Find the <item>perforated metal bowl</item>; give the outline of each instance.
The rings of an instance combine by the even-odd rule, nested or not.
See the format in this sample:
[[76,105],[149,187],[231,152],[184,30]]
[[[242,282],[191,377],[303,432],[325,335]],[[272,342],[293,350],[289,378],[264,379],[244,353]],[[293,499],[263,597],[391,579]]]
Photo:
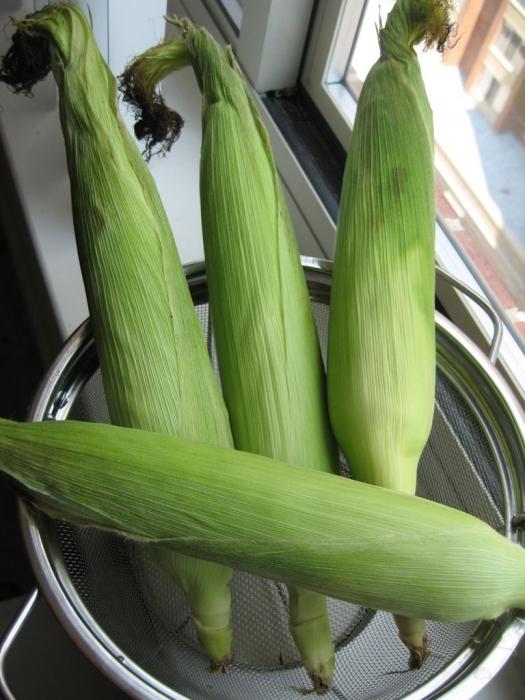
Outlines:
[[[22,519],[27,547],[41,588],[61,622],[92,661],[134,698],[190,698],[194,700],[294,699],[309,684],[287,629],[287,600],[284,586],[242,573],[235,573],[233,584],[234,665],[227,674],[210,674],[206,660],[199,652],[184,599],[173,583],[144,556],[141,546],[114,535],[52,520],[22,503]],[[431,435],[420,464],[417,493],[480,517],[511,539],[518,539],[511,520],[523,511],[524,431],[523,417],[506,385],[487,358],[444,317],[436,315],[438,374],[435,416]],[[357,700],[449,697],[470,698],[494,675],[517,645],[525,629],[524,620],[510,611],[494,622],[459,624],[429,623],[431,654],[421,670],[407,672],[407,653],[397,638],[391,616],[336,601],[329,601],[330,618],[337,647],[335,685],[325,698]],[[31,413],[32,420],[72,419],[109,421],[93,343],[87,322],[71,337],[41,387]],[[331,265],[323,261],[302,259],[324,354],[326,347]],[[215,354],[208,309],[206,279],[203,264],[187,267],[187,278],[213,361]]]

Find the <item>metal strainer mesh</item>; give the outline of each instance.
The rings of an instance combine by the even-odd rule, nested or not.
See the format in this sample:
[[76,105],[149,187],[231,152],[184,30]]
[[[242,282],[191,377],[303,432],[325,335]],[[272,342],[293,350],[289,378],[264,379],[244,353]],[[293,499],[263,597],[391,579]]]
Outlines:
[[[299,692],[310,684],[300,664],[286,624],[287,596],[285,586],[236,572],[233,583],[233,616],[235,663],[228,674],[211,674],[198,648],[184,597],[166,576],[148,558],[147,547],[107,533],[59,522],[54,528],[66,573],[93,619],[122,651],[122,662],[132,661],[155,679],[183,695],[196,700],[242,700],[262,698],[276,700],[300,697]],[[325,695],[326,700],[364,700],[401,698],[435,676],[470,640],[478,624],[429,624],[431,655],[421,670],[407,672],[407,652],[398,640],[391,616],[332,600],[328,604],[337,653],[334,689]],[[443,371],[439,369],[435,416],[431,435],[420,464],[418,494],[461,509],[482,518],[499,531],[504,530],[503,497],[495,455],[483,427],[470,406]],[[69,412],[69,418],[109,422],[100,376],[98,370],[86,383]],[[324,303],[312,302],[324,354],[326,350],[328,307]],[[207,303],[195,306],[214,357]]]

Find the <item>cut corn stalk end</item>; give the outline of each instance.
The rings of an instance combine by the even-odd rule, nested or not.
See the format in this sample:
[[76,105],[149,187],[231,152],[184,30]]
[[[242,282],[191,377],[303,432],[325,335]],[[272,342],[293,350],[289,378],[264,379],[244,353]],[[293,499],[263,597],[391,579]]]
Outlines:
[[421,668],[425,660],[429,656],[428,639],[426,629],[426,621],[421,619],[394,615],[394,619],[398,630],[399,637],[410,653],[408,667],[412,670]]
[[200,562],[162,546],[152,546],[148,549],[152,560],[165,572],[170,576],[185,593],[191,609],[191,617],[201,649],[210,661],[210,671],[225,670],[232,660],[232,629],[230,621],[231,597],[230,586],[232,570],[219,564],[210,562]]
[[312,621],[300,628],[294,628],[291,624],[290,628],[294,642],[301,655],[301,659],[312,682],[313,689],[321,693],[329,690],[332,685],[335,666],[335,650],[332,644],[327,650],[327,656],[323,659],[320,654],[319,640],[330,639],[330,630],[327,619],[323,617]]
[[[409,667],[410,670],[416,670],[421,668],[424,662],[429,655],[428,646],[428,640],[425,634],[422,647],[410,648]],[[402,640],[405,644],[407,643],[403,640]]]
[[290,614],[289,629],[295,644],[300,653],[305,668],[312,681],[313,689],[319,692],[326,691],[331,687],[335,665],[335,649],[331,639],[331,634],[326,602],[326,597],[318,593],[293,586],[288,586],[290,605]]
[[205,653],[210,662],[210,671],[214,672],[218,671],[225,672],[232,661],[231,646],[232,648],[232,630],[230,625],[220,628],[210,628],[205,626],[194,616],[192,616],[192,621],[194,625],[201,650]]

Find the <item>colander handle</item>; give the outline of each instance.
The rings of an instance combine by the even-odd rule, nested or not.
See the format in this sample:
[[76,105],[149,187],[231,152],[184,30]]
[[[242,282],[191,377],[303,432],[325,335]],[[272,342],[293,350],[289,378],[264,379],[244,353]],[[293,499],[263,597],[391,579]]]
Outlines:
[[503,331],[503,327],[502,322],[499,316],[492,306],[479,294],[452,275],[447,272],[439,266],[436,266],[436,271],[439,276],[446,281],[453,287],[460,291],[479,305],[486,313],[489,317],[493,325],[493,333],[489,348],[488,359],[492,364],[496,364],[502,339]]
[[0,644],[0,696],[8,700],[16,700],[15,696],[10,689],[6,676],[6,661],[9,651],[30,614],[39,596],[39,589],[34,589],[18,612],[14,620],[8,629]]

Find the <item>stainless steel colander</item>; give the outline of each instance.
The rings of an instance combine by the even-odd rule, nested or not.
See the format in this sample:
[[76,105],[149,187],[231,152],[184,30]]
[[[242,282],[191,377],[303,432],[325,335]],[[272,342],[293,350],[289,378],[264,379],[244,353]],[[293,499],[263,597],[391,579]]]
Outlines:
[[[154,568],[140,546],[116,535],[52,520],[22,503],[21,510],[25,540],[40,586],[61,622],[92,661],[134,698],[190,698],[194,700],[285,700],[297,698],[309,684],[287,629],[287,596],[285,586],[237,572],[233,579],[234,665],[227,674],[212,674],[197,645],[184,597],[162,571]],[[431,435],[420,464],[417,494],[466,511],[482,519],[514,541],[521,537],[517,524],[523,511],[525,469],[523,416],[512,395],[491,362],[444,317],[436,315],[438,369],[435,414]],[[337,649],[335,683],[325,700],[379,700],[472,697],[500,668],[517,645],[525,629],[525,621],[511,610],[494,622],[459,624],[429,623],[430,656],[421,670],[403,672],[407,667],[407,652],[398,639],[390,615],[331,600],[328,608]],[[30,415],[33,420],[77,419],[109,422],[90,326],[86,322],[70,339],[41,386]],[[322,347],[326,351],[331,265],[322,260],[302,259]],[[208,307],[204,265],[190,265],[186,271],[196,310],[205,331],[212,360],[216,363]],[[36,596],[36,592],[28,601],[0,651],[2,661]],[[495,336],[489,357],[495,361],[500,331]],[[8,692],[6,679],[0,674],[4,692]]]

